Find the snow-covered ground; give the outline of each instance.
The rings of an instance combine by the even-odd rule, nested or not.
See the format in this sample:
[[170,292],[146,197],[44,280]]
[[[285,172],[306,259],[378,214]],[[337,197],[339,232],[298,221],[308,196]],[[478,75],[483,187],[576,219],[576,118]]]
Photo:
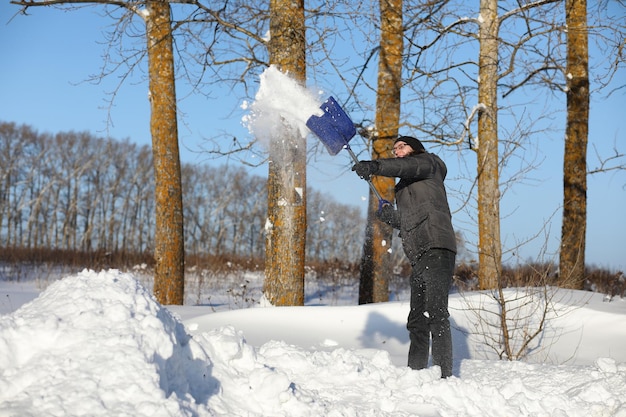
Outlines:
[[[337,289],[308,286],[307,307],[262,307],[258,298],[260,279],[251,274],[233,291],[205,285],[211,293],[202,293],[199,285],[195,296],[204,306],[162,306],[154,300],[142,273],[85,271],[43,284],[34,279],[0,283],[0,416],[398,416],[626,416],[626,302],[618,297],[609,302],[599,293],[557,290],[548,294],[550,302],[545,331],[529,351],[525,361],[501,361],[486,336],[491,333],[485,319],[494,308],[494,298],[482,293],[452,294],[450,301],[456,357],[453,377],[442,381],[437,367],[415,372],[404,366],[409,341],[404,325],[408,310],[405,294],[398,294],[392,302],[361,306],[345,305],[356,297],[354,285]],[[538,313],[529,311],[529,305],[542,305],[543,296],[525,294],[516,312],[531,313],[514,321],[524,331],[532,331]]]

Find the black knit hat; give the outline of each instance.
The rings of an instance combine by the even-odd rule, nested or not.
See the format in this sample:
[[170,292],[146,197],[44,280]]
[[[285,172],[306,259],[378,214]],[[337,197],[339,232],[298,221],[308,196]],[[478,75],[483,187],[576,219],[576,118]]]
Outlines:
[[407,136],[399,136],[394,143],[401,142],[403,142],[409,145],[416,152],[423,152],[426,150],[425,149],[422,143],[417,139],[413,137]]

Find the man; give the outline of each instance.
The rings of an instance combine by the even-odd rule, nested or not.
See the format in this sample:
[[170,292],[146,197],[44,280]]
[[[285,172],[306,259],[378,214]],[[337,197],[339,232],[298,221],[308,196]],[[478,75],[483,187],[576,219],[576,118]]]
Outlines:
[[441,368],[442,379],[452,375],[452,343],[448,307],[448,295],[455,266],[456,242],[444,182],[447,172],[446,164],[436,155],[429,153],[418,139],[408,136],[400,136],[394,143],[393,151],[395,158],[359,162],[351,168],[362,178],[367,179],[372,175],[400,178],[395,187],[396,210],[392,205],[385,205],[376,214],[380,220],[399,230],[404,251],[412,266],[410,312],[406,323],[410,338],[408,366],[415,370],[428,367],[429,347],[432,337],[432,354],[433,364]]

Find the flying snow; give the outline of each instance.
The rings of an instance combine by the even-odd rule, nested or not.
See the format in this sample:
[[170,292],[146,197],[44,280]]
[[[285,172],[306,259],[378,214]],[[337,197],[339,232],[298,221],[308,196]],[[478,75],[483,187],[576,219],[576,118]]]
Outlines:
[[313,115],[321,116],[323,112],[320,107],[322,101],[319,96],[302,85],[288,74],[283,73],[275,66],[270,66],[260,76],[260,86],[253,103],[246,102],[241,106],[250,112],[242,118],[243,124],[251,134],[267,147],[272,139],[280,136],[280,132],[285,129],[285,124],[297,129],[303,137],[307,136],[310,132],[305,122]]

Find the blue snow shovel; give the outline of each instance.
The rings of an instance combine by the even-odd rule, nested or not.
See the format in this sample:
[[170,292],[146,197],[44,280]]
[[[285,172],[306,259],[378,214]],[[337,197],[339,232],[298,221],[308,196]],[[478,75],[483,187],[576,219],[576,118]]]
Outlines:
[[[347,149],[355,164],[359,162],[357,157],[349,146],[349,142],[356,133],[356,129],[352,121],[331,95],[320,107],[324,112],[322,116],[313,115],[307,120],[306,125],[321,141],[326,147],[329,153],[334,156],[342,149]],[[366,178],[370,188],[379,201],[379,209],[383,206],[391,203],[383,198],[373,184],[370,178]]]

